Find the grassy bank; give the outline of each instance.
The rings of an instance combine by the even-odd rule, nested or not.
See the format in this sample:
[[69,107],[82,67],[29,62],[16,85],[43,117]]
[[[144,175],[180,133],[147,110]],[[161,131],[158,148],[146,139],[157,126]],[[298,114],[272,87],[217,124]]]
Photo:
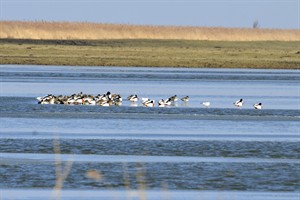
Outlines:
[[48,65],[63,65],[86,66],[141,66],[164,67],[201,67],[232,68],[271,68],[294,69],[299,69],[300,59],[300,42],[258,41],[254,42],[222,41],[202,41],[180,40],[96,40],[28,40],[6,39],[0,39],[0,64],[25,64]]

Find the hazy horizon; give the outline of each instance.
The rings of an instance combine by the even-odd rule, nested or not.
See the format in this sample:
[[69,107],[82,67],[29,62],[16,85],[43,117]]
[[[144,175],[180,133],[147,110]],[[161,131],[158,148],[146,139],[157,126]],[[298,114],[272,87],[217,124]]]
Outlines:
[[52,1],[42,0],[38,1],[32,0],[1,0],[1,20],[36,21],[56,21],[79,22],[106,23],[119,24],[142,25],[177,26],[223,27],[242,28],[252,28],[256,20],[259,28],[283,29],[299,29],[300,4],[300,0],[289,0],[285,1],[279,0],[263,0],[259,1],[239,0],[215,0],[209,1],[203,0],[197,1],[193,0],[181,1],[183,0],[173,1],[168,0],[154,1],[145,0],[141,1],[132,0],[128,1],[113,0],[109,1],[103,0],[72,0]]

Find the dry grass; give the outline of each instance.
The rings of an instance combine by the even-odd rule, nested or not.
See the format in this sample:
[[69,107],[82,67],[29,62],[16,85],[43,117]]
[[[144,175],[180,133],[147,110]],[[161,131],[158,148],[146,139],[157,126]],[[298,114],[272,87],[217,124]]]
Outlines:
[[73,39],[87,40],[114,39],[166,39],[189,40],[229,41],[300,41],[300,30],[265,29],[227,28],[213,27],[194,27],[172,26],[146,26],[136,25],[114,24],[85,23],[65,22],[50,22],[40,21],[36,22],[28,21],[0,21],[0,38],[5,39],[33,39],[56,40],[66,40]]

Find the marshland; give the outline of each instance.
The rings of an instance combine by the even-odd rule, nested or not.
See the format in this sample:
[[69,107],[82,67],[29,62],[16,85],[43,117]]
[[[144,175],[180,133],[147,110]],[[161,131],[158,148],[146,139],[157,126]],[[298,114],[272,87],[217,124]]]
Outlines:
[[300,35],[299,30],[253,29],[223,28],[188,27],[148,26],[118,25],[111,24],[40,22],[2,21],[0,33],[0,64],[9,64],[60,65],[85,66],[128,66],[161,67],[228,68],[267,68],[290,69],[298,69],[300,61]]
[[[83,23],[32,22],[2,21],[0,33],[1,92],[0,99],[0,143],[1,199],[144,199],[209,199],[294,200],[298,199],[300,190],[299,155],[299,76],[299,30],[281,30],[138,26]],[[107,107],[85,105],[39,104],[36,98],[48,95],[68,95],[81,92],[94,95],[106,93],[108,91],[122,95],[123,105]],[[171,106],[163,107],[144,107],[140,101],[134,105],[125,98],[132,94],[157,100],[176,95],[180,97],[189,96],[189,102],[178,101]],[[234,107],[234,102],[243,97],[244,103],[241,108]],[[262,110],[255,110],[252,105],[261,102],[263,106]],[[204,107],[201,102],[210,102],[210,107]]]

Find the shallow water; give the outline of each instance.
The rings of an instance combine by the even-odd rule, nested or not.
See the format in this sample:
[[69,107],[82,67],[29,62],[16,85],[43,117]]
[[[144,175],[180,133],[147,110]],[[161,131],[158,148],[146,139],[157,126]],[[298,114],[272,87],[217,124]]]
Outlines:
[[[229,191],[206,191],[184,190],[178,190],[174,191],[162,189],[163,190],[155,190],[139,191],[133,190],[129,191],[123,190],[69,190],[63,190],[59,196],[54,192],[50,190],[44,189],[19,189],[15,190],[3,189],[3,198],[11,200],[30,200],[49,199],[50,196],[54,199],[68,199],[77,200],[87,199],[94,200],[103,199],[107,200],[126,199],[140,199],[141,196],[149,200],[166,199],[178,200],[187,199],[191,200],[208,199],[236,200],[280,200],[299,200],[299,193],[279,192],[251,192]],[[23,194],[21,196],[17,194]]]
[[[32,189],[33,193],[28,193],[27,199],[35,199],[34,194],[40,194],[51,189],[55,184],[55,158],[53,144],[54,138],[59,138],[61,157],[64,162],[73,161],[71,172],[64,183],[65,195],[63,199],[76,199],[76,192],[71,190],[78,189],[91,192],[87,198],[109,199],[107,189],[111,189],[123,194],[129,183],[131,189],[139,189],[141,175],[150,196],[162,189],[170,191],[170,196],[174,199],[188,195],[191,199],[215,199],[218,193],[221,199],[229,199],[234,191],[238,191],[236,199],[249,199],[248,194],[256,199],[296,199],[300,191],[300,136],[299,123],[300,117],[299,86],[300,70],[206,69],[102,67],[21,66],[1,65],[0,126],[0,145],[1,149],[0,172],[5,175],[0,177],[0,188],[7,192],[2,199],[19,199],[12,191],[20,192],[24,189]],[[124,100],[129,95],[134,93],[142,97],[148,97],[157,100],[176,94],[180,97],[189,95],[191,100],[186,104],[179,102],[168,108],[145,108],[139,103],[133,107],[127,100],[119,107],[39,105],[35,98],[47,94],[68,95],[81,92],[91,94],[100,94],[108,91],[121,94]],[[95,169],[102,173],[104,180],[98,181],[87,178],[84,174],[91,169]],[[245,99],[245,105],[239,110],[232,103],[241,98]],[[264,110],[254,110],[252,104],[262,102],[264,106]],[[211,108],[202,108],[202,101],[211,101]],[[94,193],[94,189],[100,189],[98,193]],[[214,192],[197,192],[197,190]],[[197,198],[191,190],[197,193]]]

